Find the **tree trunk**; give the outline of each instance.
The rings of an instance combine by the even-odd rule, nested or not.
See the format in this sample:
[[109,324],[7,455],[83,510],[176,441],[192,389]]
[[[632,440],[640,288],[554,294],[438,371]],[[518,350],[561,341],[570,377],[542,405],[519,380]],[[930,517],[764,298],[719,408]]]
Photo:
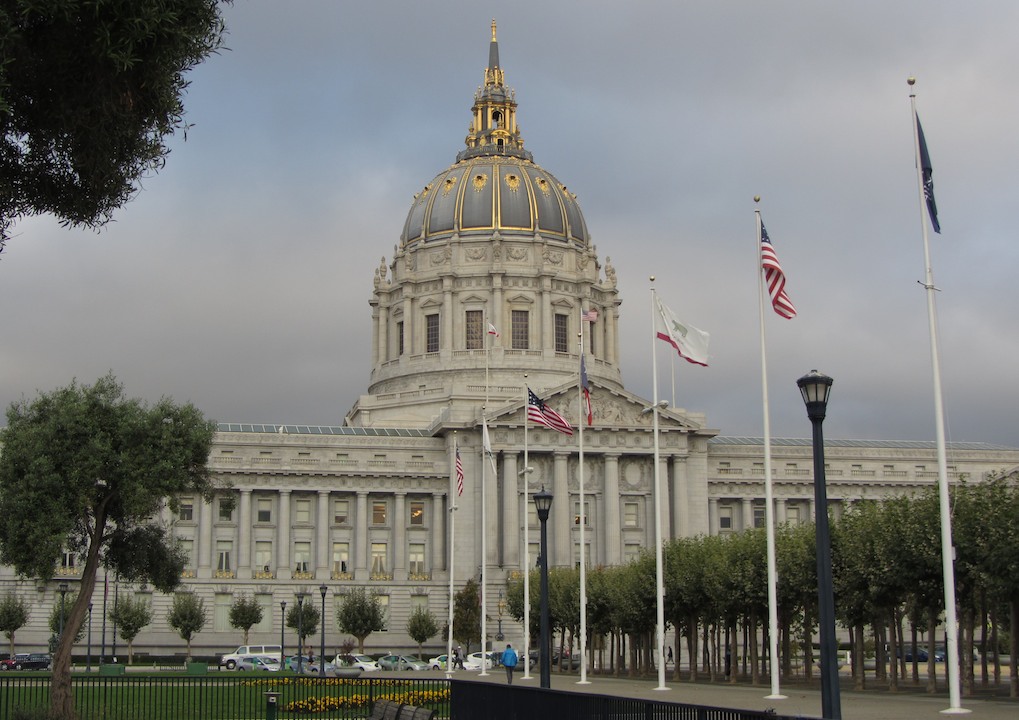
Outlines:
[[866,684],[864,661],[865,648],[864,627],[863,623],[859,623],[855,626],[854,641],[854,674],[856,675],[855,688],[858,690],[865,690]]
[[729,644],[726,655],[726,663],[729,674],[729,681],[732,685],[737,683],[739,655],[739,642],[738,627],[736,623],[732,623],[727,632],[729,636]]
[[1013,596],[1009,604],[1010,608],[1010,655],[1011,659],[1010,666],[1010,697],[1015,698],[1019,697],[1019,634],[1016,630],[1019,626],[1019,594]]
[[809,682],[812,678],[813,658],[812,631],[812,622],[808,611],[804,608],[803,639],[802,637],[805,679]]
[[780,623],[782,663],[782,680],[788,679],[792,673],[792,649],[789,613],[784,613]]
[[961,637],[959,658],[963,692],[968,697],[972,697],[974,690],[973,661],[973,643],[975,616],[973,608],[967,605],[962,612]]
[[749,616],[748,623],[748,634],[750,642],[750,652],[751,678],[752,685],[759,685],[761,677],[760,675],[759,654],[760,650],[758,642],[757,626],[758,626],[756,609],[752,609]]
[[[928,623],[928,675],[926,689],[928,693],[934,693],[937,691],[936,670],[933,655],[933,646],[936,635],[936,622],[935,615],[932,611],[929,616]],[[914,676],[917,677],[917,655],[914,653]]]
[[[687,638],[689,665],[689,677],[691,682],[697,682],[698,678],[699,649],[698,646],[698,633],[699,629],[696,617],[692,615],[688,620],[688,629]],[[679,658],[677,654],[676,668],[678,673],[679,663]]]
[[890,666],[890,671],[888,676],[889,688],[892,691],[898,691],[899,669],[897,663],[897,659],[899,655],[899,640],[898,635],[899,621],[898,608],[893,608],[891,614],[889,641],[889,654],[891,659]]

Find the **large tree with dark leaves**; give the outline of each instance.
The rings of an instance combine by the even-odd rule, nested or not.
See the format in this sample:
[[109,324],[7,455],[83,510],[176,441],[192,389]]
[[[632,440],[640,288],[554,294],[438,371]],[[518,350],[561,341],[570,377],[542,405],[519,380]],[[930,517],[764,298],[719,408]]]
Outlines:
[[0,0],[0,249],[12,223],[24,216],[52,213],[65,225],[99,228],[137,191],[141,179],[161,168],[167,154],[166,138],[185,128],[183,96],[188,84],[185,73],[221,47],[224,25],[220,11],[221,0]]
[[7,412],[8,428],[3,432],[0,459],[0,562],[10,565],[23,577],[50,578],[65,549],[85,558],[77,594],[66,619],[65,630],[53,661],[52,700],[54,717],[74,717],[70,680],[72,643],[86,615],[100,564],[119,574],[121,579],[149,582],[162,592],[171,592],[178,584],[187,558],[157,517],[167,504],[174,512],[182,492],[211,498],[213,488],[206,465],[216,425],[190,404],[178,405],[166,398],[151,406],[124,396],[122,386],[110,374],[90,386],[76,384],[11,404]]

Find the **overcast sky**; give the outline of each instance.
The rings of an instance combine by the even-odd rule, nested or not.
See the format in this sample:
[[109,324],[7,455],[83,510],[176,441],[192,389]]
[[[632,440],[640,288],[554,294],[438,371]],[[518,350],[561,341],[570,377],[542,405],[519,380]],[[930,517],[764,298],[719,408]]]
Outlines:
[[[535,160],[575,192],[603,263],[609,255],[620,279],[622,375],[629,390],[651,398],[649,274],[666,304],[681,318],[711,333],[710,367],[676,366],[677,405],[702,413],[722,435],[762,435],[754,195],[786,272],[797,319],[766,315],[772,435],[809,438],[810,427],[794,380],[815,367],[835,379],[824,433],[831,438],[933,440],[935,424],[922,243],[907,76],[912,75],[932,161],[942,235],[931,235],[948,439],[1019,445],[1019,336],[1016,319],[1017,228],[1019,5],[1013,0],[962,2],[865,0],[849,3],[702,0],[697,2],[355,2],[243,0],[225,9],[229,48],[194,70],[185,102],[190,131],[175,141],[166,165],[101,233],[66,230],[47,217],[21,221],[0,261],[0,404],[113,371],[133,397],[188,399],[219,422],[338,424],[369,381],[371,279],[382,255],[390,259],[415,192],[455,160],[469,125],[473,92],[483,79],[492,17],[497,20],[502,65],[516,96],[523,137]],[[668,349],[660,342],[661,395],[670,399]]]

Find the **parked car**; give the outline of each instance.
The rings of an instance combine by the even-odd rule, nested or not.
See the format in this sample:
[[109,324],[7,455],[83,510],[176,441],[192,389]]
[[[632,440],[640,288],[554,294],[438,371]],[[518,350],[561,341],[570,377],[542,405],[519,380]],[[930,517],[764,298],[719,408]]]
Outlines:
[[381,669],[386,670],[398,671],[403,670],[412,670],[416,671],[429,669],[429,664],[417,658],[409,656],[388,655],[378,660],[378,664]]
[[489,653],[483,652],[474,652],[465,657],[464,662],[464,669],[479,671],[483,668],[487,670],[493,668],[493,663]]
[[[913,652],[911,647],[907,646],[906,648],[900,650],[900,656],[907,662],[913,662],[914,658]],[[917,647],[916,658],[915,658],[917,662],[928,662],[928,651],[922,647]]]
[[337,667],[355,667],[360,669],[365,672],[371,672],[380,670],[378,663],[371,656],[360,654],[337,654],[332,663]]
[[[299,656],[293,655],[284,659],[283,665],[283,669],[297,672],[299,663]],[[303,671],[304,666],[314,661],[308,656],[301,656],[301,662],[300,664]]]
[[50,655],[45,653],[31,653],[25,658],[16,660],[14,667],[15,670],[47,670],[51,669],[52,659]]
[[281,664],[276,658],[269,656],[243,656],[236,660],[236,671],[256,671],[279,672],[281,668]]
[[429,660],[429,665],[432,670],[447,670],[448,655],[444,653],[444,654],[434,657]]
[[280,645],[248,645],[241,646],[231,653],[223,655],[219,662],[219,667],[225,667],[230,670],[235,669],[238,659],[245,656],[267,656],[276,658],[278,661],[282,659],[282,653]]
[[[320,675],[320,660],[314,660],[303,664],[303,671],[305,675]],[[327,661],[325,664],[325,672],[327,676],[332,676],[334,673],[335,667],[332,662]]]
[[25,660],[29,657],[29,653],[20,653],[7,658],[0,660],[0,671],[13,670],[19,661]]

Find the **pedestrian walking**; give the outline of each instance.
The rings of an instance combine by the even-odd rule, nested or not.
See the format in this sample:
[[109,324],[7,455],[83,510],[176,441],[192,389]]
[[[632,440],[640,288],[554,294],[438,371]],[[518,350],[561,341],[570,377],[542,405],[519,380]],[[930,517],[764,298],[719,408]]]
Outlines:
[[505,650],[502,654],[501,661],[507,672],[507,683],[512,684],[513,673],[518,661],[518,657],[512,646],[508,643]]
[[671,646],[670,645],[667,649],[667,665],[672,664],[674,659],[673,650]]
[[460,669],[464,669],[462,649],[459,645],[454,652],[453,665],[453,670]]

